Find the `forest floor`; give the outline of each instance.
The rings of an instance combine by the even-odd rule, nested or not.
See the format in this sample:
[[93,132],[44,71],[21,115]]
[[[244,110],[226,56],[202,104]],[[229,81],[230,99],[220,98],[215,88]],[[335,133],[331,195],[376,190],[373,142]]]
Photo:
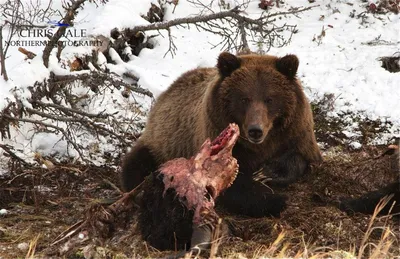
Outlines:
[[[348,146],[334,143],[335,133],[320,132],[323,122],[316,109],[316,129],[318,140],[326,144],[323,150],[324,161],[321,165],[312,167],[309,173],[299,182],[279,191],[287,194],[289,198],[289,205],[279,218],[269,218],[253,219],[229,215],[223,215],[236,228],[235,237],[230,238],[218,247],[218,256],[231,258],[286,257],[322,257],[351,258],[358,255],[363,258],[381,257],[383,252],[390,258],[400,255],[400,227],[398,219],[386,216],[375,217],[371,226],[371,216],[360,214],[348,215],[337,208],[339,197],[356,197],[368,191],[374,190],[394,181],[398,176],[398,157],[385,153],[387,146],[363,145],[361,149],[352,150]],[[58,235],[82,219],[89,208],[96,204],[106,204],[120,196],[118,174],[113,168],[55,164],[52,170],[41,168],[35,168],[20,170],[16,167],[10,174],[0,179],[0,208],[7,211],[0,216],[0,258],[46,258],[61,246],[50,246]],[[104,240],[95,238],[87,240],[77,245],[66,254],[64,258],[148,258],[161,257],[171,252],[160,252],[145,243],[141,238],[136,226],[136,216],[134,212],[123,225],[117,226],[111,237]],[[366,234],[369,229],[374,229],[370,235]]]

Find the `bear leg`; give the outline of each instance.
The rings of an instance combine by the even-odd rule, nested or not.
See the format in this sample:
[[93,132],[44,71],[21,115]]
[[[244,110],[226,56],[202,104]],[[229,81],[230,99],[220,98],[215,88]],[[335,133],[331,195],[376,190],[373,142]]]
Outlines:
[[265,165],[263,171],[264,177],[271,179],[266,181],[266,184],[270,185],[281,186],[286,186],[297,181],[301,176],[303,176],[308,166],[307,161],[300,154],[293,151],[289,151],[284,154],[276,159],[266,164]]
[[[143,239],[147,241],[151,246],[161,250],[186,250],[190,248],[195,254],[202,250],[207,250],[210,248],[213,234],[213,227],[207,223],[200,226],[195,226],[192,224],[194,211],[187,209],[185,205],[180,201],[173,189],[169,189],[164,193],[164,184],[162,180],[162,176],[157,172],[153,172],[146,180],[143,195],[140,201],[139,217],[138,218],[139,223],[138,225],[142,235]],[[221,223],[220,233],[223,237],[231,235],[228,226],[225,222]],[[182,254],[180,253],[171,256],[172,259]]]
[[[393,198],[389,201],[385,207],[381,210],[380,214],[388,215],[389,211],[392,213],[400,213],[400,196],[399,183],[393,183],[378,190],[364,194],[364,195],[356,199],[346,198],[341,199],[339,206],[339,209],[346,212],[350,214],[357,212],[368,214],[372,214],[374,211],[376,206],[382,198],[388,195],[394,194]],[[391,211],[390,210],[394,201],[396,203]]]
[[143,144],[139,141],[135,145],[131,151],[127,154],[124,160],[122,167],[122,173],[121,177],[122,181],[122,186],[125,192],[131,190],[141,183],[148,174],[157,170],[159,165],[157,163],[155,158],[152,154],[149,148]]
[[192,235],[192,226],[193,212],[188,210],[181,202],[176,195],[175,191],[172,189],[167,190],[164,195],[164,184],[162,180],[162,176],[158,172],[154,172],[146,179],[145,183],[143,196],[140,202],[140,208],[139,212],[138,223],[143,239],[149,243],[152,246],[160,250],[185,250],[189,248]]
[[253,180],[242,173],[239,173],[237,178],[231,187],[229,188],[218,198],[217,203],[221,205],[231,213],[244,215],[257,218],[267,216],[279,217],[281,212],[286,208],[286,197],[282,195],[272,193],[270,189],[260,183]]

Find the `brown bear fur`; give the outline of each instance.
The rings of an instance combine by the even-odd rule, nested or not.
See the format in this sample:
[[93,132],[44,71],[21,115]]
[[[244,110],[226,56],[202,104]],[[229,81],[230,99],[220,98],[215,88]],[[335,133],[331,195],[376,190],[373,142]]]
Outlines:
[[[243,138],[239,141],[245,149],[257,153],[257,157],[251,157],[252,163],[257,165],[256,170],[262,163],[276,156],[282,147],[294,149],[305,157],[307,161],[312,162],[321,160],[320,154],[313,131],[313,121],[311,109],[299,82],[293,78],[294,74],[289,78],[278,71],[277,67],[281,66],[283,71],[291,66],[290,62],[299,63],[295,56],[286,56],[283,61],[273,56],[244,55],[239,57],[241,67],[223,80],[224,76],[219,74],[217,68],[198,68],[184,74],[173,83],[158,99],[150,113],[144,133],[137,142],[137,146],[144,145],[149,148],[157,163],[160,164],[177,157],[189,157],[195,154],[207,137],[214,138],[231,122],[239,123]],[[277,98],[276,102],[284,102],[284,110],[275,110],[270,116],[263,116],[265,127],[273,127],[273,123],[281,124],[270,132],[262,144],[252,144],[245,140],[246,128],[240,93],[256,98],[269,92],[268,98]],[[219,67],[222,72],[225,65],[228,71],[236,60],[230,62],[229,57],[236,57],[230,54],[222,53],[219,58]],[[268,109],[258,102],[259,110],[255,104],[252,114],[247,114],[247,119],[252,116],[257,116],[258,112],[268,113]],[[131,189],[143,180],[143,176],[151,172],[134,172],[141,174],[140,180],[135,182],[124,182],[125,189]],[[125,157],[124,169],[130,170],[128,165],[133,158],[132,152]],[[230,108],[224,102],[228,98],[233,98]],[[231,93],[233,88],[237,89],[235,93]],[[242,119],[244,121],[233,121]]]
[[[218,201],[231,212],[257,217],[268,215],[278,216],[285,207],[285,197],[271,193],[270,189],[253,180],[253,173],[262,168],[265,175],[271,178],[270,184],[289,184],[302,175],[310,163],[322,161],[313,130],[313,118],[310,105],[296,76],[299,61],[295,55],[287,55],[281,58],[273,56],[252,54],[237,56],[227,53],[223,53],[219,56],[216,68],[198,68],[185,73],[176,80],[157,100],[149,115],[145,130],[130,153],[128,153],[123,163],[122,178],[124,190],[129,190],[135,187],[150,173],[157,170],[160,164],[177,157],[191,157],[197,152],[206,138],[215,138],[230,123],[235,122],[240,126],[241,136],[234,148],[233,155],[238,160],[240,173],[234,183]],[[155,221],[146,225],[147,231]]]

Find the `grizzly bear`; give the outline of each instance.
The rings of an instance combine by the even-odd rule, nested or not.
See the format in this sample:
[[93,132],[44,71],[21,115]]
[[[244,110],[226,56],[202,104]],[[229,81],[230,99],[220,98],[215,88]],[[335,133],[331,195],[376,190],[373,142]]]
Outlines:
[[[237,159],[239,166],[239,174],[233,185],[218,198],[217,204],[225,208],[227,212],[253,217],[278,216],[286,206],[286,199],[284,195],[272,193],[270,186],[286,186],[302,176],[310,164],[322,160],[313,129],[313,118],[310,105],[296,76],[299,60],[294,54],[281,57],[251,54],[245,55],[235,55],[224,52],[219,55],[216,68],[198,68],[185,73],[176,80],[165,92],[161,94],[150,112],[144,132],[130,152],[126,155],[122,168],[122,187],[127,191],[132,189],[144,180],[147,175],[156,171],[162,163],[177,157],[191,158],[197,152],[206,138],[214,139],[230,123],[236,123],[240,129],[240,137],[233,150],[233,156]],[[191,213],[184,210],[172,193],[163,198],[160,184],[154,176],[155,183],[144,196],[140,223],[143,236],[152,245],[161,249],[173,248],[177,241],[185,243],[191,235],[190,222]],[[253,179],[253,174],[262,171],[268,179],[268,186]]]

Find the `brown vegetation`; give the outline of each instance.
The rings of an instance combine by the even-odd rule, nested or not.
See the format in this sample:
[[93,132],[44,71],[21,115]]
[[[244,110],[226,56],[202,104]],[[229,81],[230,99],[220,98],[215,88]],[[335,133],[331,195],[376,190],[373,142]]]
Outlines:
[[[357,151],[347,151],[339,146],[332,146],[324,151],[325,162],[320,166],[314,167],[304,179],[286,190],[289,195],[289,206],[279,219],[270,218],[252,219],[229,215],[221,211],[229,223],[235,230],[235,235],[218,248],[218,255],[232,258],[242,256],[253,258],[261,256],[281,257],[285,256],[310,257],[315,254],[319,257],[333,256],[344,258],[351,254],[363,258],[380,258],[384,256],[392,257],[399,254],[399,222],[392,217],[357,214],[350,216],[336,208],[338,198],[352,196],[356,197],[366,192],[383,186],[397,177],[397,172],[393,170],[393,164],[397,158],[385,152],[387,147],[367,146]],[[58,235],[81,220],[83,214],[91,208],[114,201],[119,195],[117,174],[114,169],[55,164],[52,170],[39,168],[16,171],[0,181],[0,207],[9,210],[9,214],[3,215],[0,222],[0,244],[4,249],[0,251],[0,256],[7,258],[22,257],[29,253],[20,244],[31,242],[35,244],[35,254],[41,256],[59,253],[65,247],[50,246]],[[66,256],[80,258],[96,255],[102,257],[108,256],[121,258],[137,256],[142,257],[159,257],[172,252],[161,253],[145,244],[138,233],[135,213],[131,211],[120,215],[109,238],[94,237],[89,239],[83,232],[81,242],[72,249]]]

